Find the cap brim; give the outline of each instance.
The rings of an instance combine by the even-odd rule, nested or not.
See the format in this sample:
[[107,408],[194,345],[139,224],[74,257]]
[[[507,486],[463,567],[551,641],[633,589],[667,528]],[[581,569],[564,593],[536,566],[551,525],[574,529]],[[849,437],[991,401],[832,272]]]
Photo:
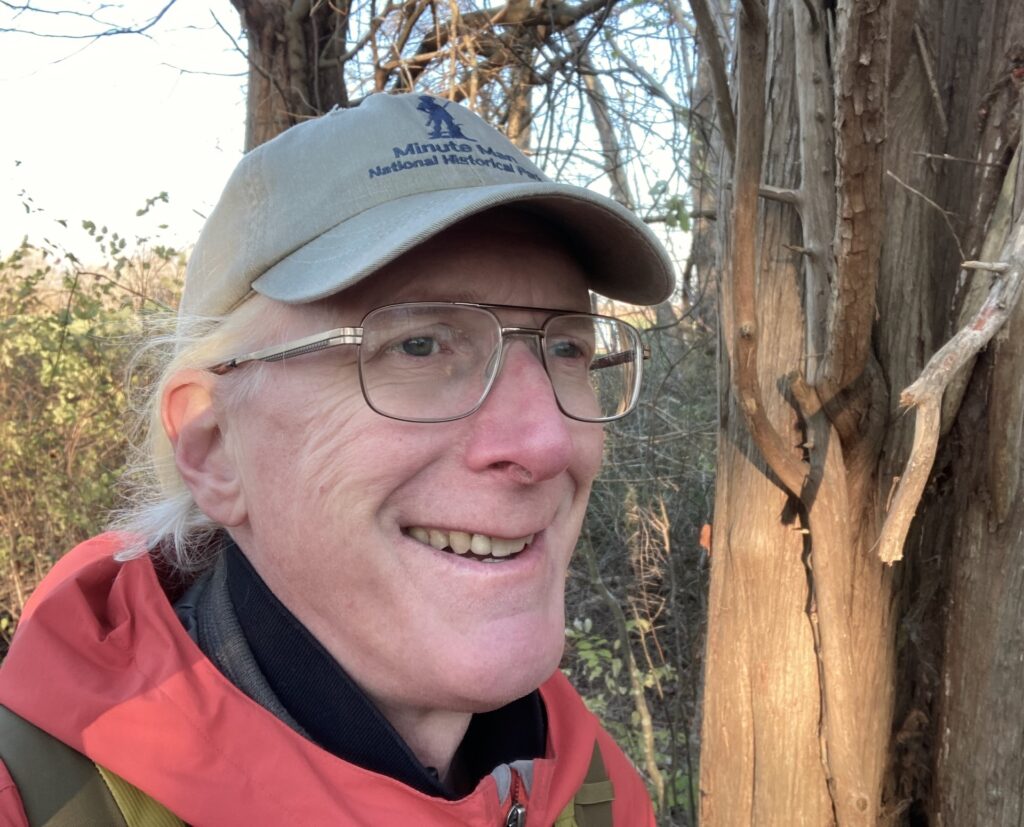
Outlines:
[[590,277],[590,289],[606,297],[636,304],[653,305],[669,297],[674,282],[672,262],[650,229],[628,210],[607,199],[579,187],[543,182],[472,187],[422,193],[396,199],[365,211],[328,230],[270,267],[251,284],[259,294],[286,303],[304,303],[330,296],[366,278],[381,267],[445,229],[474,214],[501,205],[520,203],[554,220],[566,230]]

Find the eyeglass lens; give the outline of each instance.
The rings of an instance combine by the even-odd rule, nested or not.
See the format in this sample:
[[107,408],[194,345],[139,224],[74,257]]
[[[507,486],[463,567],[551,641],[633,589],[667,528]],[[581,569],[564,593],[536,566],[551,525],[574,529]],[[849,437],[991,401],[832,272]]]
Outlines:
[[[484,308],[428,303],[385,307],[372,312],[363,320],[363,338],[360,350],[360,376],[367,402],[382,415],[413,421],[442,421],[468,415],[481,404],[501,365],[502,331],[498,317]],[[639,381],[640,344],[633,328],[612,318],[576,314],[553,316],[544,326],[542,351],[545,365],[560,409],[568,416],[587,421],[601,421],[623,415],[631,408]]]

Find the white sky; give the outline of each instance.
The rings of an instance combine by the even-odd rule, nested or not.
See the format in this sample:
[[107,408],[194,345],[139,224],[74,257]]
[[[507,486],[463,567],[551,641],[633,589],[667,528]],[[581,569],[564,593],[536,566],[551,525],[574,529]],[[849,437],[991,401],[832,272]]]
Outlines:
[[[80,230],[66,232],[54,220],[65,218],[71,231],[87,218],[128,238],[157,232],[159,223],[170,225],[160,235],[164,242],[184,247],[194,241],[203,221],[198,213],[208,214],[241,153],[244,139],[244,57],[235,50],[229,38],[215,26],[212,12],[236,39],[240,28],[237,14],[228,2],[205,4],[190,0],[177,0],[150,37],[119,35],[94,42],[43,38],[8,32],[0,33],[0,256],[11,252],[26,234],[37,243],[43,236],[62,242],[83,261],[96,261],[101,256]],[[52,29],[57,18],[16,17],[0,7],[0,28]],[[135,212],[160,191],[167,191],[171,203],[155,207],[147,218],[135,218]],[[146,0],[134,0],[128,5],[136,19],[144,19],[145,9],[164,5]],[[44,212],[27,216],[19,195],[23,189]],[[64,8],[76,8],[75,0],[67,0]]]

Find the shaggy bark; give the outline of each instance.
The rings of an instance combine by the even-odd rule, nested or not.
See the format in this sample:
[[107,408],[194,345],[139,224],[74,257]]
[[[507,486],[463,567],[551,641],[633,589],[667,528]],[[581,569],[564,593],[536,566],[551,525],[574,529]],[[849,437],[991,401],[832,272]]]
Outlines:
[[[1020,92],[1024,78],[1024,7],[1008,2],[978,4],[962,0],[839,2],[834,12],[801,0],[762,5],[739,2],[738,74],[730,91],[740,117],[733,186],[720,190],[721,205],[734,198],[731,225],[722,229],[723,388],[705,692],[701,782],[703,824],[899,824],[913,815],[934,824],[1018,824],[1024,809],[1024,753],[1021,650],[1024,510],[1019,501],[1024,361],[1019,303],[992,295],[985,335],[1001,330],[981,356],[952,379],[943,406],[929,402],[937,442],[935,470],[898,513],[918,516],[898,545],[905,561],[892,568],[879,561],[878,544],[890,499],[911,453],[914,417],[901,416],[897,400],[944,343],[976,317],[992,286],[991,272],[960,269],[964,256],[993,262],[1003,249],[990,238],[997,224],[1005,234],[1020,213],[1023,188],[1015,190],[1010,224],[994,213],[1020,133]],[[767,14],[767,76],[751,83],[743,44],[760,10]],[[751,186],[762,196],[757,214],[751,211]],[[761,112],[763,141],[749,118]]]

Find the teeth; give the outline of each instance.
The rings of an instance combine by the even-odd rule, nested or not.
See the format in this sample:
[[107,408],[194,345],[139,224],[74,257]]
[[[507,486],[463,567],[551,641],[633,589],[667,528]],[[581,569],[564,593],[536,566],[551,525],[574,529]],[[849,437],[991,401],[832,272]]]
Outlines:
[[446,531],[415,526],[408,529],[408,534],[419,542],[429,545],[439,550],[449,549],[460,556],[470,552],[479,557],[484,558],[483,562],[495,562],[499,559],[507,558],[520,552],[533,541],[535,534],[513,539],[496,538],[481,534],[472,534],[461,531]]
[[506,557],[519,552],[534,539],[532,534],[527,537],[509,540],[503,539],[493,539],[491,542],[491,554],[495,557]]

